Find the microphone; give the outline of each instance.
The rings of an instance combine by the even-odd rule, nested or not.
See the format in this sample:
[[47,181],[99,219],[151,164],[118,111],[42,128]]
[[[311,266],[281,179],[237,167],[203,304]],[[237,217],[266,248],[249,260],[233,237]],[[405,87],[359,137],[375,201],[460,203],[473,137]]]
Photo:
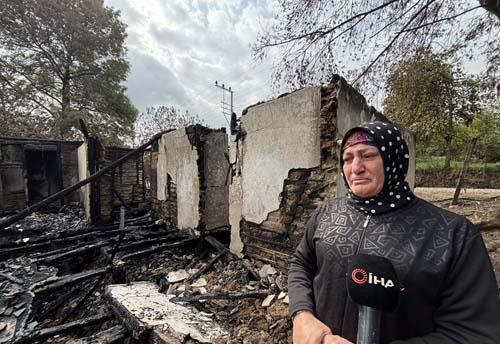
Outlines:
[[359,305],[359,313],[357,339],[357,344],[378,344],[380,327],[381,311],[390,312],[396,309],[399,300],[400,284],[394,268],[392,264],[388,259],[373,255],[361,254],[352,257],[348,263],[347,278],[347,291],[352,300]]

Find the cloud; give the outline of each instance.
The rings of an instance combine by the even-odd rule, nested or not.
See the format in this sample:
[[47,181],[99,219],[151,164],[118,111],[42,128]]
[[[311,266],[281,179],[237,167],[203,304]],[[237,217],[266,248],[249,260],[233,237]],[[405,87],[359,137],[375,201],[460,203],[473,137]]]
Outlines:
[[[228,126],[221,112],[222,90],[214,86],[215,80],[233,88],[235,110],[238,114],[247,106],[264,99],[268,99],[271,93],[270,84],[271,69],[269,64],[255,66],[251,60],[250,44],[254,42],[262,25],[269,25],[272,19],[272,10],[265,0],[150,0],[146,2],[138,0],[105,0],[106,4],[121,10],[123,20],[128,26],[127,46],[131,70],[127,82],[128,94],[134,104],[143,112],[147,106],[169,105],[198,114],[212,127]],[[226,92],[224,101],[229,103],[229,93]]]
[[137,51],[131,51],[128,56],[135,72],[131,74],[127,81],[128,93],[134,96],[135,105],[143,110],[148,106],[154,106],[168,104],[184,104],[188,102],[188,97],[184,89],[170,69],[158,61],[150,55],[142,54]]

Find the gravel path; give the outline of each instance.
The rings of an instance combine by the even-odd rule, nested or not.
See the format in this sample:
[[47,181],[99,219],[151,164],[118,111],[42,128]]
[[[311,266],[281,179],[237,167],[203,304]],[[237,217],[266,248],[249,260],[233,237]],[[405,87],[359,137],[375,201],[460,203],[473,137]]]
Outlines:
[[[443,200],[452,199],[456,188],[437,188],[419,187],[415,189],[415,194],[420,197],[426,200],[431,201],[438,201]],[[500,197],[500,189],[475,189],[469,188],[467,189],[462,189],[461,191],[460,198],[467,199],[472,199],[480,201],[497,197]]]

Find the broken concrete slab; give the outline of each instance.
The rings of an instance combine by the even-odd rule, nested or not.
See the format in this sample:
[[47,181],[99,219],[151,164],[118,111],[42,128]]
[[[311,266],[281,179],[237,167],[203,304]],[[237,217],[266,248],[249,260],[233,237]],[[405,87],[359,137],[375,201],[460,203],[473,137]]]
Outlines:
[[205,287],[207,286],[207,282],[205,278],[199,278],[199,279],[195,281],[195,282],[191,284],[191,287],[196,288]]
[[266,279],[268,276],[273,275],[277,273],[277,271],[275,268],[268,264],[266,264],[262,266],[262,267],[259,271],[259,275],[261,278],[262,279]]
[[263,300],[262,305],[263,308],[269,307],[276,296],[273,294],[271,295],[269,295]]
[[200,313],[196,309],[169,302],[172,296],[159,293],[156,284],[149,282],[137,282],[127,285],[110,285],[106,287],[106,295],[114,312],[136,339],[149,343],[182,343],[188,337],[203,343],[211,343],[217,338],[226,335],[226,331],[213,321]]
[[170,283],[174,283],[182,281],[189,277],[189,275],[187,271],[180,269],[182,270],[173,271],[169,272],[167,278],[168,282]]

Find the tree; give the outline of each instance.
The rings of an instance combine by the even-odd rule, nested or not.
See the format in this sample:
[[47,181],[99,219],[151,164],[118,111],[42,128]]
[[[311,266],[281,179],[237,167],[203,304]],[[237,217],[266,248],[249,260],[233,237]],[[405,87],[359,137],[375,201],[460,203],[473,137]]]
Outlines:
[[401,62],[389,76],[387,82],[387,96],[383,102],[385,114],[390,118],[404,125],[416,133],[419,145],[424,147],[431,146],[438,146],[436,138],[442,137],[445,159],[445,169],[449,169],[451,160],[453,140],[456,132],[456,125],[460,123],[470,124],[474,117],[479,111],[479,102],[477,81],[465,75],[461,71],[445,61],[446,56],[433,54],[427,51],[423,51],[410,58]]
[[260,34],[253,48],[253,54],[256,59],[263,59],[272,51],[278,50],[279,59],[275,65],[273,75],[274,86],[285,84],[293,89],[310,83],[327,82],[334,73],[342,73],[350,81],[363,88],[382,86],[386,75],[403,59],[422,49],[433,49],[438,52],[468,47],[464,52],[486,54],[489,60],[491,73],[495,73],[500,60],[500,40],[493,38],[500,36],[500,2],[493,0],[410,0],[344,0],[332,1],[310,0],[280,0],[280,8],[277,12],[275,25]]
[[139,143],[147,142],[152,136],[160,132],[171,129],[175,129],[188,126],[194,124],[204,124],[203,120],[201,120],[199,116],[191,114],[187,111],[184,112],[171,106],[161,106],[157,107],[148,107],[145,112],[141,113],[137,119],[135,126],[136,130],[136,140]]
[[[125,94],[125,88],[122,84],[129,70],[124,43],[126,37],[125,26],[120,20],[119,12],[105,6],[102,0],[0,0],[0,82],[3,88],[2,94],[5,105],[2,110],[11,115],[15,113],[29,117],[37,117],[43,121],[49,121],[51,130],[47,135],[62,139],[74,138],[78,133],[78,119],[83,117],[92,132],[108,143],[116,144],[133,133],[133,124],[138,112]],[[41,133],[32,132],[36,137]]]
[[494,163],[500,161],[500,107],[498,106],[491,106],[484,109],[478,114],[468,126],[460,123],[457,127],[457,133],[456,137],[457,145],[462,148],[460,153],[463,155],[464,150],[471,138],[476,137],[478,138],[476,149],[474,154],[477,159],[481,160],[485,163]]

